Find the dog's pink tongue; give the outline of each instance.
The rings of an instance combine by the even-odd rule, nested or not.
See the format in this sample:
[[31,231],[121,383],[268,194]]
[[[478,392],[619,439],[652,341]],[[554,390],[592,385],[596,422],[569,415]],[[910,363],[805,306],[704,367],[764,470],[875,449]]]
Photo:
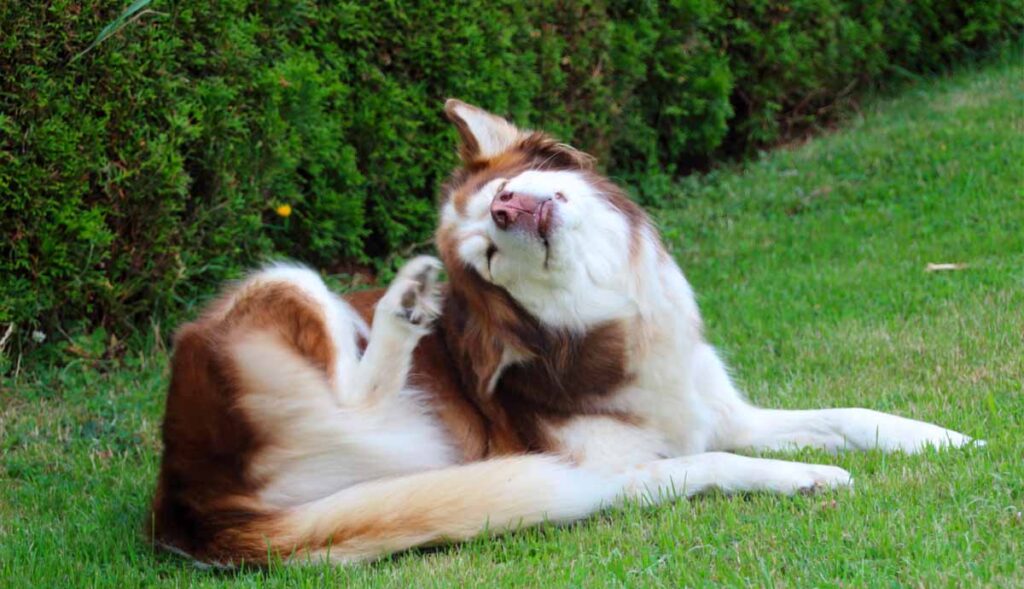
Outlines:
[[543,239],[547,238],[551,223],[553,208],[553,200],[546,200],[540,205],[535,213],[535,221],[538,235]]

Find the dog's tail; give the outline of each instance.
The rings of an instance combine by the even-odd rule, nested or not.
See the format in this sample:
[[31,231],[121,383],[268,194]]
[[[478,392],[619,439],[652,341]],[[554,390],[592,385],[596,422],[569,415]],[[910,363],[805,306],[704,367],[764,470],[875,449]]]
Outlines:
[[234,520],[234,525],[218,534],[214,553],[189,555],[212,565],[233,566],[242,563],[265,564],[269,558],[278,558],[290,563],[320,562],[327,560],[338,563],[365,561],[419,546],[469,539],[482,533],[498,533],[543,522],[567,522],[576,520],[614,503],[624,489],[619,477],[604,475],[573,466],[562,459],[544,455],[525,455],[495,459],[359,484],[323,498],[272,513],[250,512],[250,516]]
[[615,476],[592,472],[553,456],[525,455],[490,460],[360,483],[307,503],[284,507],[260,500],[258,474],[250,473],[249,459],[262,444],[274,444],[272,433],[316,417],[321,407],[330,407],[331,392],[323,378],[338,367],[344,339],[354,346],[354,339],[332,335],[326,311],[330,309],[327,288],[311,273],[283,267],[245,283],[222,298],[200,321],[182,328],[176,340],[164,428],[165,450],[149,528],[154,543],[209,565],[261,564],[278,557],[291,562],[328,559],[339,562],[367,560],[425,544],[466,539],[486,531],[498,532],[547,520],[562,522],[578,519],[614,501],[624,486]]

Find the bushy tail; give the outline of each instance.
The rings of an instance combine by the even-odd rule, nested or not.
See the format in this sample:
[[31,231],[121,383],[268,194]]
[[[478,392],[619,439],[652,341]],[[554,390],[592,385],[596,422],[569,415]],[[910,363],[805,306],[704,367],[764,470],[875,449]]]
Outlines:
[[[623,486],[610,477],[576,467],[554,456],[526,455],[484,461],[360,483],[308,503],[283,508],[260,500],[261,479],[249,472],[253,455],[282,435],[303,436],[302,428],[333,410],[338,390],[344,393],[343,403],[368,402],[371,392],[401,387],[412,355],[408,329],[386,330],[375,321],[368,349],[360,360],[355,348],[355,326],[345,331],[329,318],[349,311],[334,302],[318,277],[306,270],[274,266],[229,292],[198,321],[182,329],[177,339],[164,430],[165,449],[153,509],[151,537],[158,545],[212,565],[260,564],[276,556],[292,562],[326,558],[341,562],[366,560],[425,544],[466,539],[486,531],[498,532],[547,520],[563,522],[583,517],[614,500]],[[354,378],[345,386],[329,387],[326,381],[363,373],[398,377],[389,381]],[[430,281],[415,269],[434,266],[421,261],[402,270],[421,282]],[[395,308],[382,320],[398,321]],[[419,297],[427,297],[431,289],[421,284]],[[399,352],[406,364],[396,369]]]
[[537,455],[524,455],[485,461],[360,484],[324,498],[291,508],[272,517],[253,521],[249,534],[262,535],[266,546],[290,562],[320,561],[324,558],[337,562],[351,562],[374,559],[390,553],[439,542],[464,540],[485,532],[501,532],[547,521],[558,522],[573,521],[611,504],[623,490],[618,479],[575,467],[556,457]]

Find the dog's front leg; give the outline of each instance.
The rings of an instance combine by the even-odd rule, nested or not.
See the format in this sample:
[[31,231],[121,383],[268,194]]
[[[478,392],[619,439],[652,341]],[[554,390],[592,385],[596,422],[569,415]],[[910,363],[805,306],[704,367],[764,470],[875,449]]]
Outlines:
[[927,448],[960,447],[972,442],[972,437],[929,423],[862,408],[849,408],[814,410],[775,410],[750,407],[745,411],[743,431],[736,434],[737,446],[761,449],[782,449],[795,446],[817,446],[831,451],[879,449],[885,451],[919,452]]
[[681,457],[657,460],[628,469],[622,474],[627,478],[626,497],[657,502],[679,497],[684,498],[712,491],[730,494],[758,492],[789,494],[841,488],[852,485],[852,477],[844,469],[830,465],[812,464],[762,458],[756,458],[721,452],[708,452]]
[[973,441],[969,436],[933,424],[861,408],[810,410],[779,410],[758,408],[749,404],[733,385],[725,367],[711,346],[704,345],[695,352],[694,374],[696,391],[714,419],[709,449],[730,451],[742,449],[765,450],[791,449],[797,447],[819,447],[830,451],[880,449],[886,451],[918,452],[928,447],[963,446]]
[[608,416],[580,416],[552,428],[559,453],[570,458],[583,469],[603,476],[614,485],[621,486],[621,497],[658,502],[678,498],[684,498],[713,490],[729,493],[754,492],[776,492],[785,494],[846,486],[851,483],[849,472],[834,466],[755,458],[720,452],[708,452],[673,458],[663,458],[672,455],[671,446],[658,431],[624,422]]

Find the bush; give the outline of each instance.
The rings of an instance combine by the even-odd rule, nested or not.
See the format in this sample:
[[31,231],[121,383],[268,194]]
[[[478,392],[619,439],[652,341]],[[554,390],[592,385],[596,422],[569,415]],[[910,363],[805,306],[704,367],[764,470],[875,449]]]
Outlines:
[[104,26],[118,17],[124,3],[99,0],[0,4],[0,277],[0,325],[17,324],[20,333],[102,327],[122,334],[155,318],[176,318],[213,285],[266,256],[286,255],[334,272],[386,265],[392,253],[429,238],[433,225],[433,193],[454,162],[454,135],[439,113],[443,98],[455,95],[553,132],[599,156],[617,177],[675,174],[782,139],[835,115],[857,92],[894,76],[939,68],[982,48],[1019,36],[1024,19],[1014,0],[714,1],[709,0],[485,2],[481,1],[382,3],[293,0],[155,1],[100,44],[81,55]]

